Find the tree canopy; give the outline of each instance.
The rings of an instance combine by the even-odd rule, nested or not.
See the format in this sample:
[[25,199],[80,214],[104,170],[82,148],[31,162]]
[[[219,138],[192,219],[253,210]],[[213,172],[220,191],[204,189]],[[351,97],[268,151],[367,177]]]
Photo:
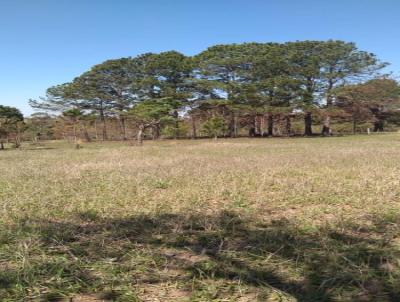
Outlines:
[[[180,119],[190,119],[192,136],[196,136],[198,124],[205,123],[211,118],[216,121],[222,118],[225,126],[218,132],[225,136],[236,136],[239,128],[246,128],[255,135],[274,134],[275,124],[284,121],[287,133],[291,133],[291,118],[303,118],[305,135],[312,135],[315,123],[320,120],[324,136],[331,134],[331,118],[348,116],[351,105],[343,96],[351,90],[367,89],[363,85],[371,86],[374,82],[367,82],[383,78],[379,73],[387,64],[379,60],[374,54],[358,49],[354,43],[334,40],[326,41],[301,41],[282,43],[251,43],[220,45],[215,45],[192,57],[186,56],[176,51],[168,51],[157,54],[148,53],[134,57],[109,60],[95,66],[70,82],[49,88],[45,98],[30,101],[31,106],[40,110],[62,112],[73,109],[81,110],[85,114],[98,116],[101,126],[103,139],[107,139],[107,124],[111,121],[118,122],[121,139],[127,139],[126,127],[129,122],[141,127],[152,129],[153,137],[157,138],[160,132],[159,128],[166,124],[161,121],[174,119],[177,128]],[[380,115],[375,112],[373,119]]]

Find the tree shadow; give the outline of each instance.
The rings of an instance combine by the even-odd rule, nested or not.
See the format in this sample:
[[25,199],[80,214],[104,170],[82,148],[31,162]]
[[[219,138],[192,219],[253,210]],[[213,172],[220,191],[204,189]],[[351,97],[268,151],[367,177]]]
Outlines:
[[[123,219],[100,219],[93,211],[78,214],[74,221],[49,221],[28,222],[20,226],[28,233],[38,234],[41,248],[50,256],[62,256],[65,261],[63,265],[55,263],[53,268],[30,267],[35,275],[39,270],[49,280],[55,270],[65,270],[64,274],[71,284],[80,283],[79,292],[104,289],[109,281],[104,275],[94,273],[94,268],[103,265],[117,277],[111,286],[122,285],[127,282],[123,276],[127,274],[136,287],[165,282],[182,282],[189,296],[193,290],[193,280],[201,280],[227,282],[239,282],[254,289],[269,289],[294,298],[298,301],[400,301],[398,258],[400,254],[391,242],[399,235],[398,217],[395,222],[374,217],[366,224],[349,223],[310,230],[285,219],[261,223],[234,212],[223,212],[213,216],[168,214],[153,216],[142,215]],[[17,279],[0,277],[0,285],[10,289]]]

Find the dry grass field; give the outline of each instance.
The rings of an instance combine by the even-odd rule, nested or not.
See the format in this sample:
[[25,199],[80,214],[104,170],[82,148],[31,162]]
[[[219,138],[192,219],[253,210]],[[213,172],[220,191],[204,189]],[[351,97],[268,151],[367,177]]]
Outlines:
[[400,301],[400,133],[380,135],[326,138],[250,139],[147,142],[141,147],[118,143],[86,144],[80,151],[65,143],[49,142],[42,146],[25,145],[21,150],[6,150],[0,154],[0,301],[308,301]]

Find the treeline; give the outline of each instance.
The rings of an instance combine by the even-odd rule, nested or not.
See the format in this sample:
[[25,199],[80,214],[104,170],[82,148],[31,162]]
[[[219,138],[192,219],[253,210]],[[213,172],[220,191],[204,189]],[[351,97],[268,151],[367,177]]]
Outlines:
[[302,41],[283,43],[250,43],[212,46],[198,55],[190,57],[175,51],[170,51],[157,54],[149,53],[133,57],[105,61],[67,83],[48,88],[45,98],[29,101],[33,108],[52,114],[38,113],[30,119],[31,129],[38,128],[37,136],[70,137],[89,140],[128,139],[135,138],[141,143],[143,137],[157,138],[162,137],[218,137],[292,135],[329,135],[343,131],[365,131],[367,127],[374,131],[383,131],[386,125],[399,125],[399,83],[380,73],[388,63],[381,62],[374,54],[358,49],[354,43],[330,40],[326,41]]

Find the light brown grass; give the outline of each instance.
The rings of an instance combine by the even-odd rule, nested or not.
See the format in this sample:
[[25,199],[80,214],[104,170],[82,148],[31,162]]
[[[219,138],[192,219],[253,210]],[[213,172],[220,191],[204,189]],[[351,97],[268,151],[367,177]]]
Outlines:
[[[381,277],[379,269],[368,267],[367,263],[341,259],[346,248],[331,242],[329,233],[336,232],[361,239],[389,240],[390,255],[397,253],[399,245],[397,239],[397,215],[400,209],[400,134],[337,138],[255,139],[145,142],[142,147],[113,143],[102,145],[94,143],[84,145],[81,150],[56,142],[48,143],[48,150],[36,150],[30,146],[0,153],[0,220],[2,231],[0,267],[5,267],[14,275],[2,277],[15,281],[0,281],[0,294],[12,301],[29,297],[46,297],[49,292],[57,297],[72,297],[80,293],[95,294],[114,290],[115,279],[119,299],[134,299],[146,301],[168,301],[168,291],[173,299],[200,301],[253,301],[257,299],[295,299],[320,294],[314,301],[369,299],[388,299],[396,293],[390,280],[399,272],[397,258],[383,255],[382,265],[389,261],[393,271]],[[339,271],[337,276],[330,272],[311,281],[310,266],[305,259],[309,250],[327,257],[320,263],[330,263],[338,269],[353,265],[363,272],[351,278],[359,278],[348,288],[342,283],[327,278],[348,280]],[[289,285],[281,286],[260,275],[255,275],[256,282],[236,271],[237,277],[231,277],[232,259],[221,261],[221,254],[241,261],[253,270],[267,267]],[[114,221],[127,221],[133,217],[147,217],[173,235],[165,234],[162,229],[146,232],[146,223],[141,226],[135,222],[133,227],[151,237],[152,241],[139,234],[133,239],[131,233],[121,236]],[[35,267],[55,258],[68,264],[73,261],[79,271],[83,268],[91,274],[84,283],[74,280],[76,272],[69,273],[68,278],[52,271],[51,266],[40,274]],[[232,215],[232,222],[239,218],[246,229],[226,231],[218,222],[219,215]],[[300,252],[280,253],[290,244],[291,236],[315,240],[311,247],[297,246]],[[259,231],[286,232],[277,238],[290,236],[275,249],[274,239],[255,233]],[[92,240],[98,249],[110,250],[106,256],[96,257],[80,243]],[[242,245],[247,235],[264,244],[254,249]],[[202,233],[185,232],[193,222]],[[304,291],[290,287],[291,282],[302,284]],[[65,237],[63,227],[74,239],[72,244]],[[166,250],[173,248],[177,254],[168,257]],[[159,219],[164,215],[174,215],[171,220]],[[381,249],[381,245],[369,243],[370,248]],[[139,269],[146,276],[143,281],[137,274]],[[378,289],[371,289],[374,280],[379,283]],[[53,278],[64,280],[55,287]],[[211,267],[196,269],[198,263]],[[351,245],[354,254],[361,252]],[[385,232],[390,232],[390,239],[385,238]],[[282,229],[269,230],[277,225]],[[250,239],[248,245],[257,245]],[[384,232],[379,229],[384,224]]]

